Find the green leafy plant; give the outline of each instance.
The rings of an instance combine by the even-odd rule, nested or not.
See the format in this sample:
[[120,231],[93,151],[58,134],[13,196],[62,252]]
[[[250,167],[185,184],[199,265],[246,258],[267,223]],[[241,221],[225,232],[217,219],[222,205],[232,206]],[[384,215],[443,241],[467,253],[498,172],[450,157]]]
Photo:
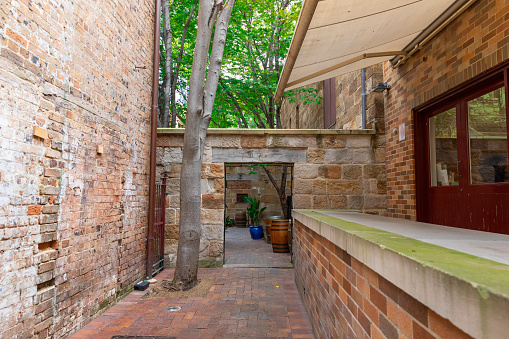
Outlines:
[[247,209],[247,214],[251,221],[253,225],[251,226],[259,226],[259,219],[261,214],[266,208],[267,207],[262,207],[264,208],[260,209],[260,200],[259,202],[256,198],[252,198],[247,196],[243,198],[245,202],[249,205]]
[[225,223],[226,227],[230,227],[234,226],[235,222],[235,220],[231,218],[229,217],[231,216],[227,216],[226,219]]

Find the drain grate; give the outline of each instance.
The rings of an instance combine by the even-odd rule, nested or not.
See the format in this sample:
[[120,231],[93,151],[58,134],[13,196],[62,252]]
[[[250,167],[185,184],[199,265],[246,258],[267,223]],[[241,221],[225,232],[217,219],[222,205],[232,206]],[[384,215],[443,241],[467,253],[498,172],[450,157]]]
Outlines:
[[162,336],[138,336],[120,335],[117,335],[113,336],[109,339],[176,339],[176,337]]
[[165,311],[170,312],[175,312],[180,310],[181,308],[182,307],[173,306],[171,307],[169,307],[165,309]]

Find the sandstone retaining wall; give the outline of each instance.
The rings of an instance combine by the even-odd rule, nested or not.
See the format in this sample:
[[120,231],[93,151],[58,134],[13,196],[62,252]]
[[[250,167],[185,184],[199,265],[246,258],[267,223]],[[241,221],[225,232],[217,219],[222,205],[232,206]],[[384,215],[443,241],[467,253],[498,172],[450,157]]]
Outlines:
[[[378,142],[374,130],[221,130],[209,129],[205,147],[202,172],[202,233],[200,259],[204,264],[222,264],[223,247],[225,182],[225,163],[275,163],[294,163],[293,178],[293,208],[335,209],[354,209],[369,213],[382,215],[386,213],[384,149]],[[175,129],[159,129],[157,157],[158,175],[168,173],[167,202],[166,248],[167,264],[174,264],[178,237],[180,173],[183,139],[183,130]]]

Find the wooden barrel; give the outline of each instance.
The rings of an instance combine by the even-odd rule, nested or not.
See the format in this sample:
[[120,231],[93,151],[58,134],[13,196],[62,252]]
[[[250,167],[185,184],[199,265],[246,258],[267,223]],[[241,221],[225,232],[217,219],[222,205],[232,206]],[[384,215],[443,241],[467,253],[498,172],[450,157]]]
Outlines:
[[282,215],[279,215],[275,216],[270,216],[266,217],[266,224],[265,229],[266,241],[269,243],[271,240],[271,231],[272,221],[278,219],[283,219],[283,217]]
[[290,223],[289,219],[272,219],[271,233],[272,243],[273,252],[280,253],[285,253],[289,252],[288,239],[288,231]]
[[237,211],[235,214],[235,223],[236,227],[243,227],[245,228],[247,224],[247,219],[246,212],[244,211]]

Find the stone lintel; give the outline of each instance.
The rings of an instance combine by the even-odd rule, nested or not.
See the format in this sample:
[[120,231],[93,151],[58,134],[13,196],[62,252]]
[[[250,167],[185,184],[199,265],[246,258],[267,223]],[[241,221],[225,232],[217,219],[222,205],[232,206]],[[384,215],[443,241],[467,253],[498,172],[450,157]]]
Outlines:
[[212,151],[212,161],[215,163],[231,162],[233,158],[236,162],[261,163],[289,163],[306,162],[306,150],[296,149],[230,149],[214,148]]

